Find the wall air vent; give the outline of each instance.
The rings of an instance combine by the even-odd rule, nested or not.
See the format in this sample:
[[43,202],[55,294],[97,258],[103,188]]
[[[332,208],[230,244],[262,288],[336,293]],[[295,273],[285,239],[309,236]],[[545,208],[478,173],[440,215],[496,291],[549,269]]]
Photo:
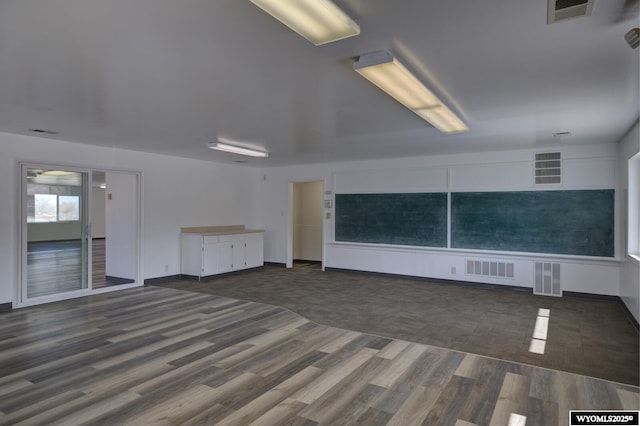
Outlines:
[[533,290],[534,294],[543,295],[556,296],[561,297],[562,295],[560,275],[560,264],[543,262],[535,262],[534,269],[535,273],[534,280],[534,288]]
[[550,153],[535,153],[535,184],[561,184],[561,166],[562,164],[560,152],[554,152]]
[[591,15],[595,0],[548,0],[548,25],[557,22]]
[[467,275],[484,276],[498,278],[505,278],[514,279],[514,264],[509,262],[502,262],[466,259],[466,271]]

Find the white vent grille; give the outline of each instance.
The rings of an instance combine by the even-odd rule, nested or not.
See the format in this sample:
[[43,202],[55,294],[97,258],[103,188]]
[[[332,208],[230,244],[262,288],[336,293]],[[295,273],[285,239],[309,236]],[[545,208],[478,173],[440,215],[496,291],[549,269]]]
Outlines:
[[498,278],[513,279],[514,277],[514,263],[491,261],[467,259],[466,264],[466,275],[482,276]]
[[562,296],[561,282],[560,277],[560,264],[555,263],[535,262],[534,294],[556,296]]
[[548,25],[557,22],[591,15],[595,0],[548,0]]
[[549,153],[535,153],[535,184],[561,184],[561,166],[562,164],[560,152],[553,152]]

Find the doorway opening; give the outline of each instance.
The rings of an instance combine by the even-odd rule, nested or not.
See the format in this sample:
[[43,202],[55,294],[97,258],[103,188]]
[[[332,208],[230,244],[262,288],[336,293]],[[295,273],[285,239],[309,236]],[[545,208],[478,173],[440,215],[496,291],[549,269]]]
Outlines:
[[290,222],[291,256],[288,260],[288,267],[323,270],[323,191],[324,185],[323,181],[311,181],[309,182],[295,182],[291,184],[291,203]]
[[82,296],[97,292],[109,291],[114,286],[136,286],[140,281],[140,201],[139,174],[130,172],[114,172],[59,166],[32,164],[21,164],[21,202],[19,251],[20,255],[19,306],[31,305]]

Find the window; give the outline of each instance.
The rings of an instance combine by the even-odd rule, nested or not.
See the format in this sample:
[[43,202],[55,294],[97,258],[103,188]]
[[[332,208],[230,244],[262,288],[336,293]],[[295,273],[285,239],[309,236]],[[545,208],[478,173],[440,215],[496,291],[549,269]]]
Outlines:
[[80,219],[80,211],[79,209],[80,205],[78,196],[58,196],[58,221],[76,221]]
[[35,184],[29,183],[27,186],[27,221],[30,223],[44,223],[74,221],[79,221],[81,205],[80,201],[79,188],[70,186],[58,185],[51,185]]

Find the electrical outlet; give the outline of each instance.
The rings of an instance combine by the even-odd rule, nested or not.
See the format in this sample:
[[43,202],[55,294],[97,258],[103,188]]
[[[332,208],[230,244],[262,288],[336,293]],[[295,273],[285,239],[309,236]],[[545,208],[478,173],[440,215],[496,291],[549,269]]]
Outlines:
[[164,271],[167,272],[169,271],[169,264],[165,264]]
[[451,268],[451,274],[456,274],[457,272],[456,267],[454,266],[452,267]]

